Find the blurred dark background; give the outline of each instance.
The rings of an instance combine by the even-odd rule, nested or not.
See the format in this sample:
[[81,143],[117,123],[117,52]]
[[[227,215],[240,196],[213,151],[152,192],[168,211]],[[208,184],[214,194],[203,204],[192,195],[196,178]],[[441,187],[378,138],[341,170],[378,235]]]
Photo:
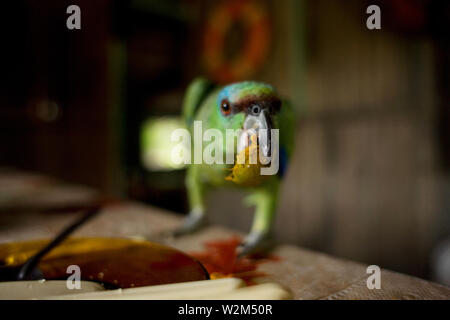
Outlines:
[[[41,172],[72,182],[94,187],[105,193],[128,197],[181,213],[188,211],[183,181],[184,169],[173,166],[167,156],[167,129],[178,125],[184,89],[195,76],[205,75],[220,83],[249,79],[261,80],[272,84],[294,104],[298,117],[296,149],[283,189],[276,230],[281,241],[439,281],[449,284],[450,260],[450,84],[449,37],[450,5],[447,1],[405,0],[377,1],[292,0],[274,1],[139,0],[129,1],[99,0],[48,1],[17,0],[3,2],[0,28],[2,48],[0,56],[0,165]],[[209,199],[216,204],[210,214],[213,221],[244,231],[248,230],[253,211],[241,207],[236,200],[242,195],[231,192],[219,192]],[[366,9],[372,3],[381,7],[381,30],[368,30]],[[74,3],[81,8],[81,30],[68,30],[66,8]]]

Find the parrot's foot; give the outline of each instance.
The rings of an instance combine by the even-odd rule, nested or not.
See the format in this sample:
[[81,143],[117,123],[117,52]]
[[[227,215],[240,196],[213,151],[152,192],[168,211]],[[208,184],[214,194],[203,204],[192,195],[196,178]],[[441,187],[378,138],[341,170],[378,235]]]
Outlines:
[[176,237],[192,233],[205,226],[206,226],[207,222],[206,216],[204,214],[200,214],[196,212],[191,211],[191,212],[185,219],[181,226],[174,231],[173,234]]
[[251,232],[245,239],[238,249],[238,257],[240,258],[246,255],[267,251],[273,246],[275,242],[272,233],[255,232]]

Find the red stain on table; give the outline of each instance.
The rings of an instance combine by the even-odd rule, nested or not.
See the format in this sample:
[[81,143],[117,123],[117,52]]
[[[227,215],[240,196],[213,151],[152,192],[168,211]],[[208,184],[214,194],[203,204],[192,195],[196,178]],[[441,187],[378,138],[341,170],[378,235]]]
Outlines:
[[228,277],[236,277],[242,279],[249,285],[254,284],[254,279],[258,277],[267,276],[264,272],[257,271],[258,266],[263,263],[271,261],[277,261],[281,258],[271,255],[261,255],[263,254],[245,256],[238,259],[237,254],[237,248],[242,241],[241,237],[235,236],[231,238],[222,240],[208,241],[204,243],[205,250],[201,252],[191,252],[190,255],[200,261],[208,271],[212,279]]

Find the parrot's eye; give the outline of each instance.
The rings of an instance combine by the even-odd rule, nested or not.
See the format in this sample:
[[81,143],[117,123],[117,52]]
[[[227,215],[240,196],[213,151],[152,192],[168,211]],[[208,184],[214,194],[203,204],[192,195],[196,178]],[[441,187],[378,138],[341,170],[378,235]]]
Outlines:
[[251,114],[256,115],[254,116],[258,116],[261,111],[261,109],[258,105],[255,105],[251,106],[250,110]]
[[221,112],[225,115],[229,115],[231,111],[231,107],[229,101],[225,99],[223,101],[222,99],[221,106]]

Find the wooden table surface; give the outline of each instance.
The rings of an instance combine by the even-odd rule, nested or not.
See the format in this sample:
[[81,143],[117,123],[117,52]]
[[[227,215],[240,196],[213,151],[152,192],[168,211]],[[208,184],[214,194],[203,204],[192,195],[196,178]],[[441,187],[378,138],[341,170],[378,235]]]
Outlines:
[[[366,265],[338,258],[290,245],[278,245],[272,253],[281,259],[259,265],[258,270],[267,275],[257,279],[261,282],[276,282],[290,289],[295,299],[450,299],[450,288],[417,278],[382,269],[381,276],[381,289],[368,289],[366,283],[368,277]],[[43,213],[41,209],[84,204],[97,197],[95,191],[83,186],[68,185],[44,176],[5,169],[0,169],[0,243],[51,237],[58,233],[61,229],[76,218],[77,213]],[[101,213],[79,229],[73,236],[137,237],[159,242],[189,252],[202,250],[205,241],[227,239],[240,233],[218,226],[210,226],[194,234],[175,239],[166,235],[181,223],[182,217],[160,209],[134,202],[125,202],[118,205],[105,208]]]

